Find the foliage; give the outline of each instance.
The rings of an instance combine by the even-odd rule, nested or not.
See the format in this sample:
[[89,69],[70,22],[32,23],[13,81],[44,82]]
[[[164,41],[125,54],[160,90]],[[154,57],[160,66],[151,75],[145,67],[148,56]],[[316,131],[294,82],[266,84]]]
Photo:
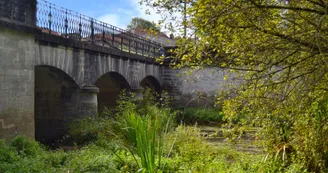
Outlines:
[[171,126],[174,113],[168,108],[163,107],[159,108],[155,102],[157,97],[153,94],[151,90],[146,90],[144,94],[144,98],[138,102],[138,104],[131,102],[130,99],[125,98],[119,101],[119,105],[118,109],[121,109],[116,120],[118,127],[118,132],[124,137],[125,141],[129,144],[128,147],[132,145],[132,146],[136,147],[129,150],[135,149],[136,152],[140,158],[142,168],[141,170],[145,172],[156,172],[157,169],[162,169],[162,165],[161,163],[163,155],[164,139],[166,133]]
[[[120,161],[115,160],[115,157],[108,150],[98,146],[91,144],[79,150],[67,152],[62,151],[64,150],[49,151],[45,150],[39,143],[30,139],[20,136],[14,140],[11,144],[7,145],[1,140],[0,153],[1,158],[0,165],[0,172],[6,173],[27,172],[47,172],[51,173],[62,172],[119,172],[120,166]],[[131,163],[126,160],[126,164]],[[33,152],[25,152],[27,151],[35,151]],[[28,156],[27,153],[31,153]]]
[[[177,67],[189,66],[193,67],[209,65],[232,70],[230,72],[238,75],[244,82],[235,88],[237,96],[224,102],[224,111],[227,119],[232,125],[240,114],[244,116],[235,127],[252,126],[263,127],[259,134],[265,142],[266,150],[270,156],[281,159],[286,166],[296,163],[303,163],[309,171],[320,172],[326,172],[328,167],[327,152],[328,139],[323,136],[327,133],[328,126],[327,111],[327,88],[328,72],[327,60],[328,47],[327,43],[328,35],[327,9],[328,5],[326,1],[318,0],[251,0],[247,1],[241,0],[198,0],[188,6],[189,22],[195,29],[195,34],[199,39],[194,40],[187,38],[179,43],[179,47],[175,52],[181,63]],[[171,10],[176,8],[172,5],[177,1],[169,0],[142,0],[149,5],[162,9]]]
[[[19,172],[118,172],[214,172],[306,172],[307,162],[300,160],[290,163],[277,158],[282,156],[273,157],[260,154],[254,154],[242,152],[230,149],[221,145],[214,145],[207,142],[200,134],[200,129],[196,127],[186,126],[181,125],[175,128],[170,122],[175,113],[167,108],[158,107],[149,100],[145,102],[152,104],[147,106],[147,110],[139,109],[142,104],[138,105],[130,100],[123,97],[119,104],[121,106],[120,110],[115,117],[109,118],[103,115],[96,119],[88,119],[81,121],[79,125],[73,126],[74,138],[81,142],[84,146],[70,150],[65,151],[61,149],[48,151],[36,141],[20,136],[13,140],[10,144],[6,144],[4,141],[0,140],[0,172],[8,173]],[[309,113],[314,113],[316,118],[311,123],[322,120],[326,106],[319,104],[313,104],[313,108]],[[309,155],[303,155],[304,159],[309,159],[313,153],[318,152],[309,146],[304,145],[302,149],[306,150]],[[326,130],[318,126],[318,131],[314,131],[324,139]],[[318,138],[313,138],[313,145],[318,145]],[[304,138],[311,134],[304,133]]]
[[[155,161],[158,160],[158,168],[161,164],[162,153],[161,153],[163,146],[163,138],[164,132],[159,132],[161,125],[160,118],[156,117],[151,117],[149,114],[144,117],[136,114],[136,112],[130,112],[125,114],[123,118],[123,123],[121,123],[122,132],[127,140],[135,145],[138,156],[141,158],[141,165],[145,172],[155,172],[156,166]],[[158,158],[155,157],[158,156]]]
[[[17,153],[13,151],[10,147],[6,145],[5,141],[1,140],[0,141],[0,163],[8,162],[9,163],[13,163],[18,160],[18,158]],[[2,169],[0,166],[0,170]]]
[[[181,38],[185,34],[190,36],[194,35],[193,31],[191,34],[185,33],[185,28],[189,31],[193,29],[195,27],[189,21],[189,20],[191,16],[188,14],[187,9],[193,6],[195,0],[140,0],[140,4],[141,4],[155,8],[156,13],[161,15],[162,20],[159,20],[159,23],[165,27],[162,27],[170,31],[176,35],[178,36],[174,38]],[[146,9],[146,13],[150,13],[148,9],[148,12]]]
[[72,143],[69,141],[73,141],[75,144],[79,145],[83,145],[96,141],[100,139],[105,139],[110,140],[116,137],[114,133],[112,131],[112,127],[114,122],[108,117],[101,117],[97,118],[85,118],[71,124],[69,134],[65,136],[65,139],[63,139],[63,143]]
[[179,126],[173,131],[169,132],[167,139],[167,144],[175,144],[173,145],[167,145],[170,147],[165,149],[165,153],[167,153],[169,157],[166,161],[166,171],[171,172],[207,172],[211,173],[222,172],[258,172],[262,173],[269,172],[307,172],[301,164],[295,163],[287,167],[283,164],[281,160],[276,160],[273,158],[268,158],[264,161],[266,155],[247,153],[238,151],[219,145],[214,145],[207,142],[204,139],[200,134],[200,130],[196,127],[188,126]]
[[[1,158],[0,167],[0,172],[8,173],[15,172],[81,172],[136,172],[141,171],[145,172],[145,170],[140,170],[137,161],[142,161],[138,155],[133,156],[131,152],[115,144],[114,140],[102,139],[90,143],[86,146],[77,150],[64,152],[63,150],[47,151],[36,142],[22,137],[19,138],[20,143],[24,143],[25,149],[30,151],[37,150],[36,155],[32,157],[20,154],[20,149],[11,145],[13,144],[6,145],[3,140],[0,143],[0,154]],[[293,164],[286,168],[281,160],[270,158],[263,162],[264,155],[260,155],[241,152],[223,147],[221,145],[215,146],[205,141],[197,127],[179,126],[174,130],[168,132],[165,138],[165,144],[163,151],[162,170],[157,170],[157,172],[210,172],[208,173],[224,172],[306,172],[302,164]]]
[[[172,128],[175,112],[164,106],[166,104],[157,104],[158,96],[154,94],[151,90],[145,90],[143,99],[136,101],[134,95],[128,95],[124,92],[122,93],[115,109],[103,109],[103,111],[97,119],[87,118],[75,123],[71,126],[70,134],[68,139],[73,140],[75,144],[83,145],[81,144],[95,143],[106,148],[111,148],[111,152],[115,154],[114,150],[118,148],[129,151],[140,171],[147,172],[154,172],[158,169],[161,169],[161,164],[164,141],[163,141],[166,131]],[[105,141],[115,141],[119,147],[112,147],[107,145]],[[116,153],[115,156],[120,157]]]
[[134,17],[128,25],[127,28],[127,30],[132,32],[139,29],[139,30],[146,31],[151,31],[157,33],[161,32],[160,31],[160,28],[156,26],[157,25],[153,22],[151,22],[142,18],[136,17]]
[[167,138],[168,143],[175,143],[170,148],[166,149],[166,153],[169,153],[168,167],[174,172],[222,172],[224,171],[229,172],[229,166],[228,159],[233,158],[239,158],[233,155],[237,153],[223,148],[217,148],[204,141],[204,139],[200,136],[200,132],[198,128],[185,126],[179,126],[176,130],[169,133],[168,140]]
[[24,138],[23,136],[17,136],[11,143],[11,147],[13,147],[18,153],[20,155],[24,157],[33,157],[39,154],[40,154],[41,150],[42,150],[39,143],[33,140],[28,138]]
[[192,124],[196,123],[200,124],[217,123],[223,123],[223,112],[218,110],[219,109],[211,108],[185,108],[178,114],[177,115],[177,120],[178,122],[182,122],[188,124]]

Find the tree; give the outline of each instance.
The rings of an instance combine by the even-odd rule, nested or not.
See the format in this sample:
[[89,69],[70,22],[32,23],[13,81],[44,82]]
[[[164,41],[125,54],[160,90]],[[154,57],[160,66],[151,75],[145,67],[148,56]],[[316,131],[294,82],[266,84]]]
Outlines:
[[[192,42],[187,39],[181,43],[177,53],[181,60],[180,66],[205,66],[209,65],[229,69],[240,76],[245,82],[236,89],[237,96],[224,102],[225,112],[231,122],[238,119],[240,124],[262,127],[261,133],[266,145],[267,152],[273,156],[280,156],[285,164],[290,163],[301,163],[307,171],[323,172],[327,171],[328,159],[328,65],[328,2],[321,0],[225,0],[198,0],[186,10],[191,17],[189,22],[196,28],[197,42]],[[147,4],[155,5],[155,8],[171,10],[175,0],[144,0]]]
[[160,28],[156,26],[157,25],[153,22],[151,22],[147,20],[137,17],[134,17],[128,25],[127,28],[128,31],[132,32],[138,29],[141,29],[146,31],[150,31],[158,33],[160,32]]

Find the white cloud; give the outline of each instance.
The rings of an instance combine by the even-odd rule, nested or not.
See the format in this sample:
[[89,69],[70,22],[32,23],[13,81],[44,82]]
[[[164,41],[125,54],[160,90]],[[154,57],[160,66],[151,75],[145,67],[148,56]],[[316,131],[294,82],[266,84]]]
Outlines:
[[[158,23],[158,21],[162,19],[160,14],[157,14],[155,10],[155,9],[149,7],[143,4],[144,5],[140,5],[139,0],[129,0],[129,3],[130,1],[132,7],[134,7],[134,10],[138,13],[133,17],[140,17],[153,22]],[[145,13],[147,9],[150,13],[150,15]]]
[[126,27],[127,26],[123,23],[122,22],[122,21],[119,15],[117,14],[107,14],[102,16],[101,16],[97,18],[97,19],[101,21],[115,26],[120,28],[125,29]]

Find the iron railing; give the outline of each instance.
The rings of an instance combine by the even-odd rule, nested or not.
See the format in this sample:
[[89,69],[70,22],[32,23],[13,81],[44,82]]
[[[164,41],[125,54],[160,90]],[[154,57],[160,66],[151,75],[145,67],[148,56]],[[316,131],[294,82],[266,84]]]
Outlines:
[[57,6],[44,0],[38,0],[37,7],[37,26],[41,28],[43,32],[68,38],[79,40],[85,42],[89,42],[106,47],[112,47],[128,52],[148,57],[155,57],[159,56],[162,52],[162,45],[149,39],[140,36],[106,23],[84,15],[78,13],[67,9],[62,7]]
[[0,18],[4,18],[12,21],[36,26],[42,30],[42,32],[66,38],[75,39],[84,42],[88,42],[106,47],[113,47],[131,53],[154,58],[160,56],[163,52],[163,46],[159,43],[155,42],[150,39],[140,36],[106,23],[62,7],[57,6],[44,0],[37,0],[36,10],[35,7],[36,0],[0,0]]

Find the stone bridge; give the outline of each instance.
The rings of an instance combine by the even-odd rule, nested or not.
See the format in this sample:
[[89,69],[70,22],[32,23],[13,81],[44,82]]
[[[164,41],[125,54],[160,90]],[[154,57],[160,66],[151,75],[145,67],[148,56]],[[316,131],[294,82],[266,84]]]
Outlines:
[[25,0],[0,0],[0,115],[0,138],[10,139],[19,134],[34,137],[38,140],[49,143],[57,139],[67,131],[69,122],[79,118],[96,115],[99,106],[113,106],[120,93],[123,89],[134,92],[140,92],[143,88],[150,87],[159,92],[163,85],[162,73],[165,67],[158,64],[155,60],[161,50],[161,45],[115,27],[70,11],[61,9],[45,1]]
[[[164,50],[161,44],[155,42],[148,38],[144,38],[113,26],[52,4],[44,0],[0,0],[0,138],[11,139],[19,134],[34,137],[38,140],[47,143],[51,143],[67,132],[69,123],[80,118],[94,116],[102,106],[113,106],[122,90],[137,92],[141,92],[143,88],[151,88],[158,92],[165,88],[176,101],[176,105],[186,106],[191,105],[193,100],[195,106],[213,104],[213,95],[220,89],[225,89],[224,83],[230,83],[223,80],[226,73],[223,69],[205,69],[194,73],[190,76],[180,74],[187,70],[172,69],[167,66],[156,63],[156,58],[163,54]],[[197,99],[197,93],[203,93],[211,98],[210,102]]]

